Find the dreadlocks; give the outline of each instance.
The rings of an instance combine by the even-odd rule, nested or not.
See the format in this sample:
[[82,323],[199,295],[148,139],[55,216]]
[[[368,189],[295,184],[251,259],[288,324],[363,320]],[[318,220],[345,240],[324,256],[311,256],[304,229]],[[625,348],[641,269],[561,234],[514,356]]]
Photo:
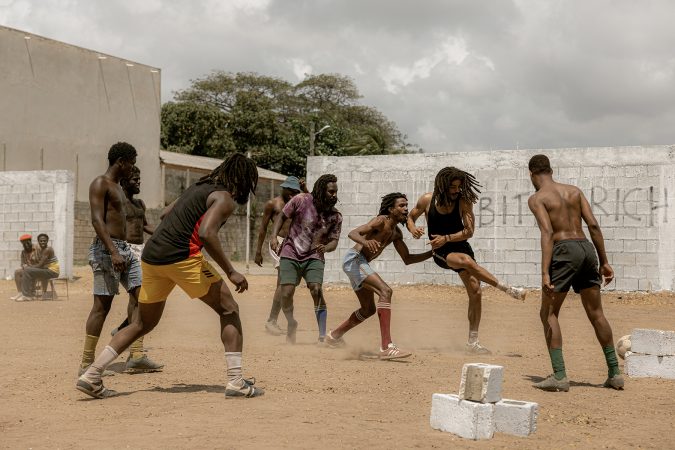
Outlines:
[[432,197],[438,199],[439,206],[447,206],[451,201],[449,194],[449,190],[453,181],[458,180],[461,182],[459,191],[461,197],[475,204],[478,199],[478,195],[481,191],[478,189],[481,185],[477,181],[473,175],[454,167],[445,167],[438,172],[435,179]]
[[407,199],[406,195],[398,192],[394,192],[386,195],[382,197],[380,208],[378,215],[389,215],[390,212],[389,209],[394,207],[397,199],[402,198]]
[[314,205],[318,212],[326,211],[336,204],[332,201],[327,194],[327,185],[330,183],[337,183],[337,177],[332,174],[325,174],[320,176],[314,184],[311,194],[313,198]]
[[214,184],[218,183],[224,185],[237,203],[242,205],[247,203],[250,193],[255,194],[258,178],[257,167],[253,161],[240,153],[234,153],[215,169],[211,173],[200,178],[197,184],[209,183]]

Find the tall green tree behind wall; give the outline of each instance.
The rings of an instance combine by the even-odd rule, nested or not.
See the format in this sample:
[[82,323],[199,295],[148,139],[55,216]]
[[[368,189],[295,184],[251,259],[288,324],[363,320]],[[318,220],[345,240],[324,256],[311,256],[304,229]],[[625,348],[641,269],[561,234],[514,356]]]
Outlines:
[[176,93],[174,101],[163,104],[161,116],[161,144],[163,149],[202,156],[221,158],[234,151],[249,152],[260,167],[289,175],[304,176],[306,159],[310,145],[310,123],[314,122],[317,132],[326,125],[330,126],[315,138],[315,154],[337,156],[405,153],[413,150],[395,124],[376,109],[359,103],[361,96],[353,81],[348,77],[336,74],[309,75],[301,82],[295,85],[281,79],[252,73],[215,72],[202,79],[194,80],[190,88]]

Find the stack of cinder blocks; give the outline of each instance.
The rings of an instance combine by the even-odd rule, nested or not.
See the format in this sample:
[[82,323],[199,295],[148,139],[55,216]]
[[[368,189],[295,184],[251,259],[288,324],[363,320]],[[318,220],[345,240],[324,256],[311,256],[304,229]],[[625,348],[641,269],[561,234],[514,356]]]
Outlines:
[[667,331],[647,329],[634,329],[631,335],[631,350],[625,354],[625,373],[631,377],[651,377],[658,378],[675,379],[675,331]]
[[455,434],[461,437],[475,440],[492,438],[495,432],[499,432],[519,436],[527,436],[535,431],[538,411],[538,404],[530,402],[502,399],[501,394],[504,369],[500,366],[478,363],[472,363],[463,365],[459,395],[433,393],[430,423],[432,428]]

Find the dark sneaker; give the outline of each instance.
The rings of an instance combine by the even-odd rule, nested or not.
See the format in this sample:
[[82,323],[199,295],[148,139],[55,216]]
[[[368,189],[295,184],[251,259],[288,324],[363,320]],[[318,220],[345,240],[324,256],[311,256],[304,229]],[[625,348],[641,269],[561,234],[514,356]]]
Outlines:
[[346,343],[342,337],[338,338],[334,338],[332,335],[332,330],[327,333],[325,337],[325,341],[326,345],[332,348],[341,348],[346,346]]
[[245,379],[241,387],[235,385],[229,382],[226,387],[225,398],[247,398],[256,397],[264,395],[264,390],[251,384]]
[[390,343],[386,349],[380,349],[379,358],[381,360],[389,360],[406,358],[411,356],[412,354],[411,352],[403,350],[397,347],[394,343]]
[[266,332],[272,335],[277,336],[282,335],[287,333],[284,330],[280,328],[276,321],[271,320],[266,322],[265,327]]
[[570,386],[567,376],[560,380],[556,379],[553,374],[548,377],[542,381],[534,384],[533,386],[539,389],[546,391],[555,392],[559,391],[568,392]]
[[80,377],[77,382],[76,387],[78,390],[94,398],[101,399],[111,397],[117,395],[117,392],[113,390],[110,390],[104,387],[102,382],[98,383],[94,383],[83,377]]
[[477,341],[472,343],[467,343],[465,347],[465,353],[471,355],[491,355],[492,353],[490,350],[484,347]]
[[164,366],[163,364],[159,364],[154,362],[145,355],[139,358],[131,358],[131,354],[126,362],[125,369],[125,373],[146,373],[160,371]]
[[295,344],[296,342],[296,335],[297,331],[298,323],[297,321],[293,320],[293,322],[289,322],[287,331],[286,336],[286,342],[290,344]]
[[608,377],[604,383],[603,386],[607,388],[611,388],[617,390],[623,390],[624,388],[624,381],[623,376],[619,374],[612,377]]

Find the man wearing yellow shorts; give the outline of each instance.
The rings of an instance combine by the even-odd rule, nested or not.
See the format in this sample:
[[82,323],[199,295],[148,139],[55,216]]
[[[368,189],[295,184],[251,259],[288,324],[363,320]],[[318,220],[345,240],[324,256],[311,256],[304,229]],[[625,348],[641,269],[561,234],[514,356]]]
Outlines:
[[238,306],[231,293],[216,270],[204,258],[200,250],[203,246],[236,287],[236,292],[244,292],[249,287],[246,278],[236,271],[226,256],[218,238],[218,232],[238,204],[242,205],[247,202],[250,193],[254,193],[258,178],[257,168],[253,162],[241,154],[235,153],[222,164],[185,191],[162,215],[162,221],[146,244],[142,256],[143,281],[139,297],[139,319],[121,330],[116,334],[90,367],[79,379],[76,386],[79,391],[96,398],[105,398],[117,394],[103,386],[101,374],[108,365],[137,338],[151,331],[159,322],[168,296],[176,285],[193,298],[199,298],[220,316],[220,334],[225,350],[228,380],[225,394],[226,398],[248,398],[263,395],[264,391],[254,385],[255,379],[244,379],[242,375],[242,354],[243,338]]

